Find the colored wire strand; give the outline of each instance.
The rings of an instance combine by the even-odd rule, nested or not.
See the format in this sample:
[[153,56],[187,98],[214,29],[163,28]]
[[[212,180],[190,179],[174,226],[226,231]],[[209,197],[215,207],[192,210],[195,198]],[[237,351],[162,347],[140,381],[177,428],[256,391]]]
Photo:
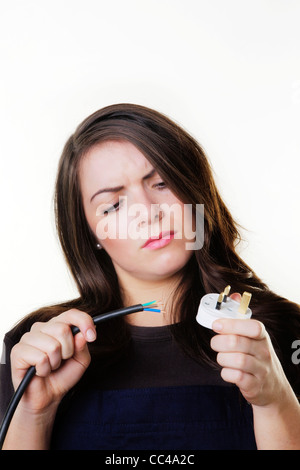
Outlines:
[[153,301],[146,303],[142,304],[144,307],[150,305],[154,304],[158,301]]
[[161,312],[160,311],[162,310],[157,309],[145,308],[144,311]]
[[[31,380],[35,376],[36,372],[35,366],[31,366],[27,371],[21,382],[19,386],[16,390],[9,404],[1,425],[0,432],[0,449],[2,449],[5,438],[11,421],[18,404]],[[156,301],[152,301],[144,304],[138,304],[128,307],[122,308],[93,317],[94,324],[96,325],[101,322],[106,321],[113,318],[145,310],[148,311],[160,312],[160,309],[144,308],[150,305],[155,306]],[[74,336],[80,331],[78,327],[72,326],[71,329]]]

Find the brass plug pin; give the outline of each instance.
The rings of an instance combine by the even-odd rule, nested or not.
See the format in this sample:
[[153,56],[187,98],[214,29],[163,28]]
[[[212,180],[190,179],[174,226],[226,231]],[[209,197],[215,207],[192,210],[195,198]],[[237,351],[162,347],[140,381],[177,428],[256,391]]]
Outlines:
[[253,294],[247,293],[249,292],[244,292],[241,300],[240,305],[238,309],[238,313],[242,314],[246,314],[246,312],[248,308],[252,295]]
[[224,292],[221,292],[219,295],[215,309],[219,310],[221,309],[221,305],[223,301],[224,297]]
[[223,301],[226,302],[227,300],[227,298],[230,292],[231,288],[231,287],[229,284],[224,290],[224,297]]

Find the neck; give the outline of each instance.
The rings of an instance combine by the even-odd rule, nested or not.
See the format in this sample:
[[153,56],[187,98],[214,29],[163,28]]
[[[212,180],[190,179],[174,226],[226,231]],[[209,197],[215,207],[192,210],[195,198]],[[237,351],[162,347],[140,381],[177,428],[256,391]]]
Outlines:
[[162,326],[170,324],[174,321],[171,317],[171,307],[175,289],[180,281],[181,277],[178,273],[170,277],[159,280],[151,281],[134,278],[127,273],[119,278],[124,305],[127,306],[146,303],[154,300],[162,302],[163,306],[164,312],[156,312],[144,311],[131,314],[125,317],[126,321],[132,325],[141,326]]

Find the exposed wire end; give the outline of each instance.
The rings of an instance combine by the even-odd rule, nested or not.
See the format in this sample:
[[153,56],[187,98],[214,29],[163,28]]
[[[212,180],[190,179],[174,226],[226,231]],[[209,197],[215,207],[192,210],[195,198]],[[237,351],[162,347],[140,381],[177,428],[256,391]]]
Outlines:
[[231,287],[229,284],[224,290],[224,297],[223,302],[226,302],[227,300],[227,298],[230,292],[231,288]]
[[147,303],[141,304],[144,306],[151,305],[156,303],[156,301],[152,301]]
[[224,292],[221,292],[219,295],[216,305],[215,309],[218,310],[220,310],[222,302],[223,302],[224,296]]
[[[154,302],[156,303],[151,302],[152,306],[151,308],[144,308],[145,311],[151,311],[165,313],[165,308],[164,303],[160,300],[156,301]],[[149,305],[150,303],[146,304],[142,304],[145,305]]]
[[165,313],[164,314],[166,313],[165,309],[165,305],[160,299],[158,302],[157,300],[157,304],[156,302],[158,308],[160,309],[161,313]]
[[238,312],[241,314],[246,314],[246,312],[248,308],[252,295],[251,293],[245,292],[244,292],[242,296],[242,297],[239,308],[238,307]]

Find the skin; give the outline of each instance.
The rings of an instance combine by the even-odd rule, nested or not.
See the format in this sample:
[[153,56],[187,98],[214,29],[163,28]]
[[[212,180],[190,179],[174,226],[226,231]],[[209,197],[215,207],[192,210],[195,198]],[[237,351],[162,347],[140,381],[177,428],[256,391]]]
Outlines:
[[[184,205],[164,183],[157,172],[149,180],[142,179],[154,168],[140,151],[130,143],[124,142],[106,142],[92,148],[81,162],[80,173],[81,190],[86,218],[93,232],[111,258],[123,290],[124,304],[128,305],[161,299],[166,305],[173,289],[180,280],[179,270],[187,263],[193,252],[185,249],[185,243],[192,241],[185,237],[184,226],[195,228],[192,220],[183,219]],[[104,231],[98,230],[105,216],[97,215],[98,206],[110,207],[118,202],[119,197],[127,196],[128,207],[132,207],[136,204],[142,204],[145,209],[140,218],[131,216],[121,207],[118,212],[119,219],[114,224],[115,212],[106,216],[112,227],[111,234],[116,233],[120,225],[135,226],[134,219],[136,219],[136,229],[140,231],[140,238],[134,240],[128,235],[126,239],[121,239],[111,236],[105,237]],[[162,249],[154,250],[143,248],[144,244],[151,234],[156,235],[165,230],[174,230],[179,238],[174,238],[170,244]],[[147,326],[168,324],[170,320],[168,314],[160,315],[151,315],[144,313],[127,316],[127,321],[140,325]],[[169,207],[175,205],[179,210],[169,218],[167,210],[158,214],[158,218],[151,221],[151,204],[163,204]],[[116,193],[103,193],[97,196],[91,201],[91,197],[100,189],[120,186],[124,184],[124,189]]]
[[[213,326],[213,330],[219,334],[213,337],[211,341],[211,345],[212,349],[218,352],[217,361],[222,367],[221,375],[224,380],[236,384],[247,401],[256,406],[265,406],[272,402],[274,398],[279,401],[281,394],[288,384],[283,372],[281,365],[273,349],[270,338],[264,326],[261,322],[255,320],[227,319],[221,319],[214,322]],[[234,293],[231,297],[239,301],[241,296]]]
[[[300,446],[299,432],[300,428],[300,407],[297,399],[285,375],[279,360],[275,352],[268,334],[263,324],[256,320],[244,320],[218,319],[213,324],[213,329],[218,334],[211,339],[211,348],[218,352],[217,361],[222,367],[221,376],[226,381],[236,384],[245,398],[252,406],[256,441],[258,449],[267,450],[298,450]],[[234,300],[240,300],[240,294],[233,294]]]
[[[123,293],[125,305],[145,302],[156,299],[162,299],[166,305],[172,300],[172,291],[180,280],[180,270],[187,262],[192,252],[185,249],[186,238],[174,239],[165,247],[152,251],[141,248],[149,236],[122,240],[111,237],[104,238],[104,233],[96,231],[100,220],[96,210],[102,203],[110,206],[118,201],[119,193],[103,193],[91,200],[92,196],[101,188],[122,185],[121,195],[126,195],[130,204],[141,202],[148,208],[155,203],[182,204],[168,188],[160,189],[156,185],[163,186],[160,176],[156,173],[151,179],[143,180],[144,176],[152,170],[151,164],[137,149],[127,142],[110,142],[93,147],[83,160],[80,169],[80,181],[86,217],[91,228],[111,258],[117,273]],[[87,345],[96,339],[96,329],[90,316],[79,310],[71,309],[45,323],[35,323],[30,330],[12,350],[11,363],[13,384],[16,388],[31,365],[36,366],[37,374],[30,383],[15,412],[4,445],[4,449],[48,449],[57,408],[62,398],[80,379],[91,361]],[[255,320],[241,320],[221,319],[214,322],[213,329],[217,334],[211,339],[211,348],[218,352],[217,359],[222,368],[221,375],[225,381],[236,384],[253,409],[255,437],[259,449],[300,449],[300,406],[285,376],[263,324]],[[138,312],[125,318],[133,324],[143,326],[165,325],[171,321],[166,307],[165,313]],[[143,227],[152,224],[157,234],[161,231],[164,216],[161,214],[152,222],[145,212],[145,220],[137,222]],[[182,217],[176,214],[172,222],[172,229],[181,231],[183,223]],[[73,337],[70,325],[78,326],[80,333]],[[235,301],[240,299],[240,294],[232,294]],[[125,213],[120,217],[130,217]]]

